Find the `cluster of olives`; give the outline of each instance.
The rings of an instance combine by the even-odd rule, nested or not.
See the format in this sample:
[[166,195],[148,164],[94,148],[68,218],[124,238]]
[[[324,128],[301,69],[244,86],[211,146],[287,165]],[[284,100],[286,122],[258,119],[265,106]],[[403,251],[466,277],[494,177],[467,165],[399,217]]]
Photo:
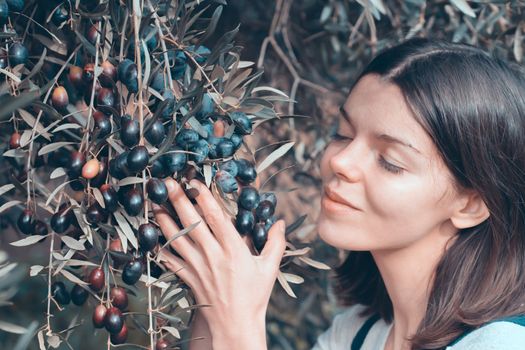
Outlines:
[[[63,176],[69,187],[63,187],[67,195],[55,196],[59,203],[48,219],[41,218],[31,200],[17,218],[16,226],[22,234],[45,236],[51,231],[62,237],[62,249],[67,242],[66,235],[80,241],[87,229],[92,233],[93,242],[82,239],[87,255],[74,254],[72,259],[93,259],[93,249],[103,260],[82,277],[87,285],[74,284],[69,291],[63,281],[55,281],[51,286],[51,296],[59,305],[84,305],[91,294],[96,305],[93,309],[92,319],[94,327],[107,329],[113,344],[125,344],[128,331],[124,316],[128,307],[128,293],[147,270],[153,278],[159,278],[165,271],[152,259],[166,241],[146,208],[147,201],[170,208],[165,178],[174,177],[185,186],[192,179],[211,181],[224,200],[237,202],[238,212],[232,220],[240,234],[250,237],[256,251],[261,252],[267,240],[268,231],[275,221],[276,195],[270,192],[259,192],[257,182],[258,174],[252,161],[238,157],[245,137],[253,133],[253,121],[240,106],[234,107],[222,103],[217,90],[192,78],[197,70],[195,64],[211,68],[212,52],[206,46],[184,43],[163,49],[149,6],[144,9],[139,34],[144,41],[136,51],[134,37],[112,41],[108,55],[94,55],[93,48],[101,50],[108,43],[107,28],[116,34],[116,21],[107,27],[108,19],[99,14],[107,12],[110,1],[88,0],[74,4],[59,0],[39,4],[32,23],[41,23],[34,32],[44,36],[43,28],[59,31],[69,54],[59,54],[50,47],[31,81],[40,86],[52,86],[49,101],[24,107],[49,133],[50,137],[37,137],[32,141],[34,156],[29,162],[32,169],[58,170],[53,178]],[[17,39],[7,36],[7,40],[0,50],[0,68],[10,69],[28,62],[28,57],[40,57],[45,43],[26,39],[27,47]],[[11,28],[14,16],[30,8],[34,1],[14,0],[0,0],[0,24]],[[27,133],[19,129],[23,123],[16,123],[9,139],[9,149],[28,148]],[[28,160],[14,157],[7,160],[20,172],[16,177],[21,183],[28,180],[25,167]],[[127,221],[125,236],[133,235],[138,244],[124,251],[121,239],[122,220]],[[174,2],[153,0],[152,4],[160,17]],[[166,349],[171,345],[164,339],[158,339],[156,349]],[[136,64],[139,54],[143,64],[148,57],[150,66]],[[225,58],[223,71],[234,65]],[[72,56],[71,49],[79,44],[84,45]],[[27,74],[35,65],[29,63],[22,73]],[[55,143],[42,154],[38,151],[50,143]],[[70,60],[63,68],[56,62],[64,62],[71,54]],[[132,32],[134,28],[126,27],[124,33]],[[110,252],[104,252],[104,240]],[[143,105],[138,104],[139,92]]]

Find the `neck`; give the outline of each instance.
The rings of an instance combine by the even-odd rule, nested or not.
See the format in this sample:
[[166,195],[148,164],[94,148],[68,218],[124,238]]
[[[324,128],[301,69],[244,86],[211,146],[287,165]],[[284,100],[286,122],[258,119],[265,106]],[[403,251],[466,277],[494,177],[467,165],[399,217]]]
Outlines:
[[433,283],[435,269],[446,249],[450,244],[451,233],[450,226],[448,230],[438,229],[433,233],[424,236],[424,238],[406,247],[394,250],[370,251],[377,265],[392,303],[394,315],[394,323],[387,341],[386,349],[397,350],[411,349],[411,345],[408,339],[415,334],[421,321],[425,314],[429,296]]

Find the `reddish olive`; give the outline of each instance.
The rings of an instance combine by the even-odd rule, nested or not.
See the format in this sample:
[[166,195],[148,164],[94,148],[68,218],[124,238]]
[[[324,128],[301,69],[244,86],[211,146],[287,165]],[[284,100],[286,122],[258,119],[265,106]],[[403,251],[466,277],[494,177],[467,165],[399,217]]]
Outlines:
[[113,81],[116,81],[117,77],[117,71],[114,65],[110,62],[106,60],[101,65],[102,69],[102,73],[101,78],[104,77],[109,79]]
[[71,290],[70,295],[71,293],[71,299],[74,304],[78,306],[79,306],[83,305],[86,301],[89,295],[89,292],[78,284],[75,284]]
[[79,177],[82,173],[82,169],[86,161],[85,157],[83,153],[77,151],[73,151],[70,155],[70,159],[68,171],[68,175],[71,179],[75,179]]
[[131,119],[131,117],[126,115],[122,117],[121,122],[120,136],[122,143],[128,147],[132,147],[138,144],[140,137],[140,132],[139,123],[135,119]]
[[69,294],[63,282],[57,281],[59,282],[54,282],[51,286],[51,294],[54,299],[61,305],[65,305],[69,304],[71,299]]
[[98,139],[102,139],[109,135],[111,133],[112,129],[110,118],[100,111],[97,111],[93,113],[93,118],[95,122],[95,124],[94,128],[97,132],[97,137]]
[[87,209],[86,214],[86,219],[89,224],[94,225],[98,224],[98,223],[106,221],[108,216],[106,211],[102,208],[98,202],[95,202]]
[[140,172],[145,169],[149,162],[149,156],[147,148],[144,146],[137,146],[131,149],[127,157],[127,164],[128,168],[133,172]]
[[100,187],[100,190],[104,200],[105,208],[107,211],[112,212],[116,211],[118,207],[117,193],[116,192],[109,184],[105,184]]
[[156,120],[145,134],[145,137],[152,145],[157,146],[161,144],[164,139],[166,135],[166,132],[164,124],[159,120]]
[[108,332],[112,334],[118,334],[121,330],[122,328],[124,323],[122,313],[117,307],[110,307],[107,311],[106,316],[104,321],[105,327]]
[[126,284],[130,285],[134,285],[140,278],[142,274],[143,270],[143,265],[141,261],[139,260],[134,260],[130,261],[124,266],[122,274],[122,279]]
[[138,231],[138,238],[140,249],[145,252],[153,250],[156,247],[160,233],[159,229],[154,225],[150,223],[140,224]]
[[28,50],[22,43],[16,42],[11,45],[9,49],[9,61],[11,66],[14,67],[20,64],[26,64],[28,60],[29,54]]
[[20,145],[21,135],[17,132],[12,133],[10,139],[9,143],[9,147],[12,149],[16,149],[20,147]]
[[127,308],[128,304],[128,296],[124,288],[120,287],[114,287],[116,288],[112,288],[110,293],[110,297],[112,301],[112,305],[120,309],[120,310],[124,310]]
[[125,343],[127,338],[128,333],[128,329],[125,323],[122,326],[121,331],[116,334],[111,334],[110,338],[112,343],[116,345]]
[[72,211],[66,208],[67,209],[60,210],[53,214],[50,221],[50,225],[53,230],[57,233],[62,233],[66,231],[70,226],[73,220],[73,215]]
[[83,86],[83,70],[81,67],[75,66],[71,66],[69,70],[69,72],[68,77],[70,81],[74,86],[77,89],[81,89]]
[[157,204],[161,204],[165,203],[168,197],[168,191],[165,183],[157,178],[150,178],[150,180],[148,181],[146,189],[147,189],[148,197],[150,200]]
[[95,309],[93,313],[92,320],[95,327],[96,328],[100,328],[104,327],[105,323],[106,313],[107,315],[107,309],[105,305],[99,304]]
[[102,158],[99,163],[99,173],[93,178],[90,181],[92,187],[99,187],[103,185],[106,181],[108,171],[107,158]]
[[90,284],[91,289],[97,292],[102,290],[104,288],[105,282],[105,274],[102,268],[98,267],[100,268],[95,268],[90,272],[88,280]]
[[96,97],[97,107],[101,109],[102,111],[106,110],[106,107],[113,107],[115,104],[115,94],[114,94],[112,89],[104,87],[102,87],[97,93]]
[[125,196],[126,200],[123,204],[125,210],[128,215],[132,216],[136,216],[140,214],[143,208],[144,202],[143,196],[141,191],[135,188],[128,190]]
[[86,35],[86,39],[92,44],[94,45],[96,44],[96,40],[99,33],[99,28],[98,30],[99,25],[100,24],[96,23],[89,27]]
[[169,348],[170,346],[168,342],[164,339],[159,339],[156,343],[155,350],[165,350]]
[[99,161],[95,158],[93,158],[85,163],[82,168],[82,176],[86,179],[91,179],[98,175],[98,174],[100,170],[100,165]]
[[68,94],[66,90],[63,86],[57,86],[53,91],[51,100],[53,105],[56,109],[60,111],[64,111],[69,103],[69,99]]

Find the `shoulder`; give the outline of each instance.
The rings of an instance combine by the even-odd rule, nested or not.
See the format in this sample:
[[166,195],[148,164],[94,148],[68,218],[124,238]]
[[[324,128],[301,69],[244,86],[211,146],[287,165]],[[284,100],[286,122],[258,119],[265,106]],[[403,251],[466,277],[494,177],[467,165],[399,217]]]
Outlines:
[[362,317],[360,314],[366,307],[360,304],[357,304],[343,309],[337,313],[329,329],[320,335],[315,346],[312,350],[328,350],[347,349],[352,340],[359,329],[369,316]]
[[462,339],[455,345],[446,349],[455,350],[522,350],[525,343],[525,327],[521,325],[505,321],[499,321],[490,323],[475,330],[470,333]]

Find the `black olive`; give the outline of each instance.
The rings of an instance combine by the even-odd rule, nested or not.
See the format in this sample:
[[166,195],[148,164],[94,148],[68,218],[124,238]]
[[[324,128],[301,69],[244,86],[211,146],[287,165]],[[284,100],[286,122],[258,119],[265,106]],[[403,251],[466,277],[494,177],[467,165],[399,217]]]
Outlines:
[[89,295],[88,291],[77,284],[75,284],[72,289],[70,295],[71,293],[71,299],[74,304],[78,306],[79,306],[83,305],[86,301]]
[[136,216],[142,212],[144,202],[142,194],[138,189],[133,188],[128,191],[126,195],[126,202],[123,204],[124,208],[128,215],[132,216]]
[[252,133],[252,125],[251,121],[244,112],[234,112],[229,115],[236,126],[235,131],[240,134],[243,135],[247,135]]
[[71,210],[67,209],[63,210],[60,210],[55,213],[51,218],[50,223],[51,228],[57,233],[62,233],[66,231],[68,229],[72,222],[72,214]]
[[198,141],[191,145],[189,150],[193,153],[189,155],[191,160],[192,159],[196,164],[200,164],[204,162],[208,156],[209,152],[209,146],[207,141],[203,139],[199,139]]
[[235,152],[235,147],[232,141],[228,139],[222,139],[217,145],[215,151],[218,158],[224,158],[231,157]]
[[138,144],[140,137],[140,131],[139,122],[134,119],[129,118],[131,117],[124,116],[121,120],[121,126],[120,133],[121,141],[128,147],[132,147]]
[[57,281],[52,284],[51,289],[51,294],[56,301],[60,304],[62,305],[66,305],[70,303],[70,296],[63,282]]
[[107,212],[102,208],[98,202],[95,202],[87,209],[86,214],[86,219],[89,224],[94,225],[107,220]]
[[68,171],[68,176],[72,179],[74,179],[79,178],[82,172],[82,169],[86,161],[85,157],[83,153],[77,151],[73,151],[70,155],[70,159]]
[[26,64],[28,60],[29,54],[29,53],[27,49],[23,44],[16,42],[11,45],[9,49],[9,60],[10,64],[12,67],[16,66],[20,64]]
[[159,229],[154,225],[150,223],[146,223],[139,226],[138,233],[138,239],[141,250],[145,252],[153,250],[156,247],[160,233]]
[[156,120],[151,126],[149,130],[145,133],[145,137],[152,145],[157,146],[161,144],[164,139],[166,135],[166,131],[164,125],[160,120]]
[[257,252],[261,252],[263,249],[265,244],[266,244],[268,233],[263,223],[256,223],[253,230],[251,234],[252,241],[254,246],[257,251]]
[[162,162],[167,173],[172,174],[179,171],[183,170],[186,165],[187,161],[187,154],[179,148],[174,148],[164,154],[160,158]]
[[168,191],[166,186],[164,182],[156,178],[150,178],[150,180],[148,181],[146,189],[147,189],[148,197],[150,200],[157,204],[162,204],[167,201],[168,195]]
[[100,190],[102,194],[104,200],[105,208],[107,211],[112,212],[116,211],[118,207],[117,193],[116,192],[109,184],[106,184],[101,186]]
[[9,16],[9,8],[7,3],[5,0],[1,0],[0,3],[0,25],[2,25],[7,24]]
[[140,172],[145,169],[148,164],[149,160],[149,156],[147,148],[144,146],[136,146],[130,151],[127,157],[127,163],[128,169],[135,173]]
[[238,159],[234,161],[236,162],[238,167],[238,171],[237,178],[242,182],[246,184],[253,182],[256,179],[257,175],[256,169],[252,163],[245,159]]
[[21,213],[17,221],[17,225],[21,232],[27,235],[32,234],[35,232],[35,223],[34,214],[32,210],[26,209]]
[[269,219],[274,213],[275,209],[274,205],[269,201],[265,200],[266,201],[261,201],[258,205],[255,211],[257,219],[257,221],[265,221]]
[[236,227],[239,233],[242,235],[248,234],[252,232],[254,227],[255,221],[254,215],[253,214],[250,210],[246,210],[241,208],[241,210],[240,208],[236,217]]
[[122,279],[126,284],[130,285],[134,285],[140,278],[142,274],[143,270],[143,265],[140,260],[133,260],[131,261],[130,261],[124,266],[122,274]]
[[177,134],[175,138],[175,141],[177,145],[184,148],[195,142],[199,140],[199,135],[195,130],[189,129],[181,129]]
[[219,170],[216,174],[215,179],[218,186],[221,190],[222,192],[227,193],[231,193],[237,191],[238,187],[238,184],[235,178],[229,173],[228,172]]
[[243,208],[247,210],[252,210],[256,208],[259,203],[259,201],[260,197],[258,192],[257,189],[251,186],[247,186],[242,188],[238,198],[238,204]]

